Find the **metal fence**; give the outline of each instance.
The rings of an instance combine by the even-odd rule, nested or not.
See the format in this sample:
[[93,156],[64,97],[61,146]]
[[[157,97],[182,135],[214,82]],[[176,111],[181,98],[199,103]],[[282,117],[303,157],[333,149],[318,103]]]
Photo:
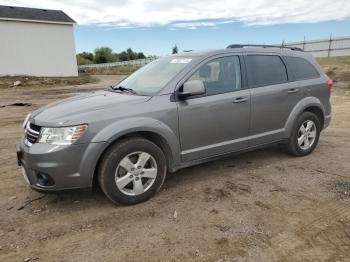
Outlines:
[[333,38],[331,37],[328,39],[319,40],[305,41],[299,42],[287,43],[283,43],[284,46],[291,47],[297,47],[302,49],[306,52],[310,52],[314,57],[322,57],[345,56],[350,56],[350,37]]
[[130,65],[135,65],[142,66],[156,59],[157,58],[152,57],[151,58],[139,59],[126,61],[107,63],[95,64],[79,65],[79,69],[84,69],[101,68],[105,68],[121,66]]

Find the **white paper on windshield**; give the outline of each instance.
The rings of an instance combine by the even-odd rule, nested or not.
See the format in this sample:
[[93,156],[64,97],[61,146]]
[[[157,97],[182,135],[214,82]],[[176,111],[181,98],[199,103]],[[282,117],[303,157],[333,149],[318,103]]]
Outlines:
[[177,63],[184,64],[188,63],[193,59],[189,58],[178,58],[171,60],[170,64],[171,63]]

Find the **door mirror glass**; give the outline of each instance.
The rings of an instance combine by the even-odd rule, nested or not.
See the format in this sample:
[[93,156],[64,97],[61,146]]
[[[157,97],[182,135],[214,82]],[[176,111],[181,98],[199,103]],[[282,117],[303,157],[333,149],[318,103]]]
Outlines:
[[202,80],[191,80],[186,82],[185,82],[183,86],[183,91],[179,93],[179,97],[183,99],[184,98],[191,96],[202,95],[206,93],[205,88]]

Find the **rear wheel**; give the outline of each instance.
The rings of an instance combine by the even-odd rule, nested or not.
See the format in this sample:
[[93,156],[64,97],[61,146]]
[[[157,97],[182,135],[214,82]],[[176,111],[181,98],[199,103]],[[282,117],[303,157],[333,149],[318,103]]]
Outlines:
[[320,132],[320,122],[317,116],[310,112],[305,112],[300,115],[297,121],[288,144],[287,147],[289,153],[296,156],[302,156],[310,154],[314,150],[318,143]]
[[135,137],[123,140],[112,146],[105,154],[100,164],[99,173],[99,183],[102,190],[113,202],[117,202],[123,204],[136,204],[147,200],[155,194],[161,188],[166,176],[166,161],[162,150],[156,145],[147,139]]

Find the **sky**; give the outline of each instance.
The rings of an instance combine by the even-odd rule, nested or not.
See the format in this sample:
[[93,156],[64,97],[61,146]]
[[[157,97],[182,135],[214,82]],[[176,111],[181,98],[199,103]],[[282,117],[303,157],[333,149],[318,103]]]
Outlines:
[[165,55],[171,52],[172,47],[176,44],[180,50],[194,50],[224,48],[228,45],[234,43],[265,44],[280,44],[284,41],[289,42],[308,40],[329,38],[331,33],[333,37],[350,36],[350,0],[344,0],[216,0],[59,0],[0,0],[1,5],[21,6],[48,9],[56,9],[63,10],[77,22],[75,29],[75,36],[77,52],[87,51],[92,52],[96,47],[109,46],[116,52],[122,51],[129,47],[136,51],[141,51],[148,55]]

